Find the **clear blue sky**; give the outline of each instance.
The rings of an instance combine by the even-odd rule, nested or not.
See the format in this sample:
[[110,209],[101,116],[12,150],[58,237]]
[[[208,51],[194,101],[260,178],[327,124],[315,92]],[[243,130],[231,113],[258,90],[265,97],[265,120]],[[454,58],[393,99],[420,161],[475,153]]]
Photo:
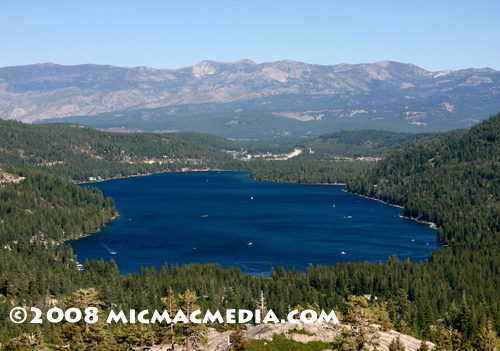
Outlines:
[[135,1],[119,0],[66,0],[62,1],[18,0],[1,0],[0,5],[0,67],[48,62],[70,65],[89,63],[123,66],[147,66],[157,68],[178,68],[195,64],[203,60],[212,60],[229,62],[247,58],[259,63],[287,59],[316,64],[331,65],[342,63],[365,63],[388,60],[414,64],[431,71],[453,69],[490,67],[500,71],[500,0],[453,1],[443,0],[319,0],[299,1],[178,0],[174,1],[148,0]]

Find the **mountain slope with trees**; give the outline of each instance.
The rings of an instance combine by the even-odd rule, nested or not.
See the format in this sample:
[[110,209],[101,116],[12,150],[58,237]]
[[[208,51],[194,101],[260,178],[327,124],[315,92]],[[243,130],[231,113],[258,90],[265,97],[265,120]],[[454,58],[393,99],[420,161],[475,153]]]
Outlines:
[[206,148],[190,142],[181,140],[170,134],[134,133],[115,133],[99,131],[79,125],[69,124],[33,125],[12,121],[0,121],[0,162],[21,169],[25,167],[36,167],[40,170],[80,181],[88,181],[90,177],[106,179],[113,177],[173,170],[189,167],[205,168],[212,158],[220,162],[233,160],[228,154],[214,148]]
[[418,144],[410,146],[404,151],[396,152],[378,163],[376,167],[365,177],[349,183],[348,190],[404,207],[404,216],[436,223],[439,227],[439,239],[446,244],[456,241],[462,243],[481,243],[490,244],[497,242],[500,229],[500,182],[500,115],[496,115],[474,127],[461,138],[450,137],[432,142],[426,145]]

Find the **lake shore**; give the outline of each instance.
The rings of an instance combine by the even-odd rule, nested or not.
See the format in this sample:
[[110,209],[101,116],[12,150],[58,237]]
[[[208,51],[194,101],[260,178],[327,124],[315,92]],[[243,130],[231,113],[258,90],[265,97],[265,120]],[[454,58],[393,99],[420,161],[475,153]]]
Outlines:
[[[433,229],[437,230],[438,228],[437,224],[433,222],[426,221],[420,220],[416,218],[408,217],[403,215],[399,215],[400,219],[401,218],[412,220],[418,222],[418,223],[427,224]],[[382,200],[355,193],[349,193],[351,194],[359,196],[365,198],[380,202],[385,204],[391,206],[402,209],[404,209],[404,207],[402,206],[391,204]],[[348,192],[345,190],[344,190],[344,191]]]
[[[74,183],[79,185],[80,184],[89,184],[102,182],[112,180],[118,179],[122,179],[136,177],[148,176],[158,174],[175,173],[192,172],[196,172],[227,171],[231,171],[233,170],[211,169],[189,169],[191,170],[181,171],[165,171],[152,173],[140,174],[135,174],[124,176],[112,177],[88,181],[73,180]],[[247,172],[249,171],[244,171]]]
[[[382,200],[371,197],[369,197],[364,195],[353,193],[349,193],[351,194],[359,196],[365,198],[380,202],[390,206],[402,209],[404,209],[404,207],[399,205],[391,204]],[[344,191],[348,192],[345,190],[344,190]]]
[[64,242],[75,241],[84,238],[92,236],[98,233],[110,223],[114,221],[115,219],[119,217],[119,215],[116,211],[116,215],[111,218],[110,220],[105,223],[103,227],[99,228],[97,231],[90,233],[80,233],[70,236],[63,238],[62,240],[63,244]]

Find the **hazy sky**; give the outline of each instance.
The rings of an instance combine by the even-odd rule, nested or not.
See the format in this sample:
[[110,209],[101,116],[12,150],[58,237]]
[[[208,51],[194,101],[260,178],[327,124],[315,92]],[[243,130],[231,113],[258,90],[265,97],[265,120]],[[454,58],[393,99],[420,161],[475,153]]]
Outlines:
[[178,0],[174,1],[146,0],[136,1],[118,0],[80,1],[0,0],[0,67],[48,62],[70,65],[89,63],[123,66],[146,66],[158,68],[178,68],[209,60],[229,62],[247,58],[259,63],[287,59],[316,64],[331,65],[342,63],[365,63],[388,60],[414,64],[431,71],[453,69],[490,67],[500,71],[500,0],[453,1],[443,0],[318,0],[298,1]]

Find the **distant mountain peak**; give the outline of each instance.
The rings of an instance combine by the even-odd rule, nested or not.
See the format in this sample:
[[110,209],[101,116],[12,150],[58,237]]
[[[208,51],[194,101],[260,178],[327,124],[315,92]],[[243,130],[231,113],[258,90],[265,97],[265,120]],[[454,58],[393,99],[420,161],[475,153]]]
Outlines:
[[372,64],[383,67],[387,67],[393,62],[386,60],[382,61],[379,61]]
[[257,65],[253,60],[247,59],[241,59],[241,60],[234,62],[238,64],[240,64],[238,63],[249,65],[253,65],[251,66]]
[[56,67],[61,66],[61,65],[49,62],[44,62],[46,63],[40,63],[35,65],[42,68],[49,67]]

